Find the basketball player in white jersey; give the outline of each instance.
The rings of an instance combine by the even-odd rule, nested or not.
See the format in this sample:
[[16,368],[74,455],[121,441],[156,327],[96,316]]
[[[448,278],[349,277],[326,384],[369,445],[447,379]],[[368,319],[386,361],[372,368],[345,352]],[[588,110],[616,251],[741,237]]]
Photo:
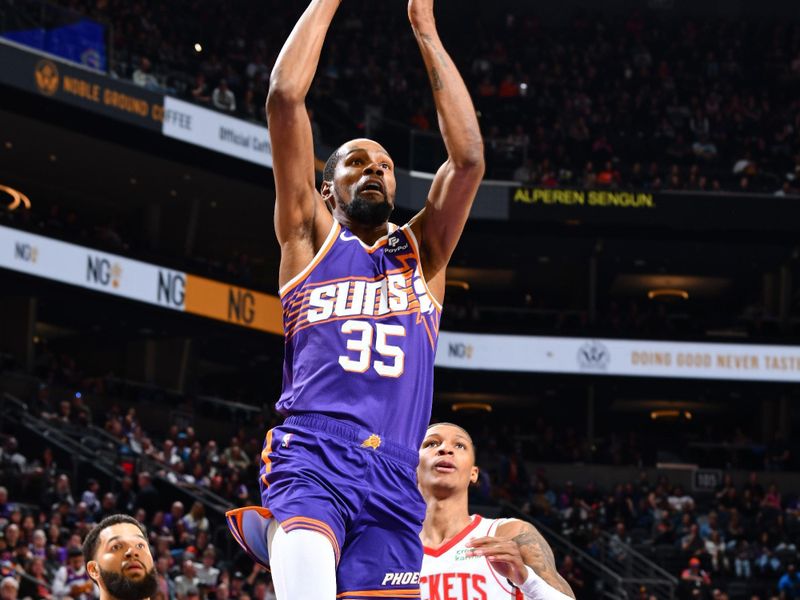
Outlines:
[[422,600],[504,600],[508,599],[565,600],[575,597],[569,585],[557,572],[552,550],[538,531],[529,523],[515,519],[486,519],[478,515],[470,515],[468,509],[468,487],[478,479],[478,469],[475,465],[475,451],[471,436],[462,428],[449,422],[429,426],[419,452],[418,483],[427,508],[421,536],[424,548],[424,557],[420,580]]

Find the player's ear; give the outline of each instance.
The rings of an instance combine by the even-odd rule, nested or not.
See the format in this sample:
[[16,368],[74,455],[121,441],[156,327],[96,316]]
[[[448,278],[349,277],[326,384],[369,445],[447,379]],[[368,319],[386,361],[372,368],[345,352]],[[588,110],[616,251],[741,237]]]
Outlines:
[[470,483],[473,484],[477,483],[479,474],[479,469],[477,466],[473,466],[471,470],[470,479]]
[[323,181],[320,189],[320,193],[326,206],[332,214],[336,205],[336,201],[334,197],[333,190],[333,181]]
[[99,571],[99,566],[97,561],[91,560],[86,565],[86,571],[89,576],[93,581],[95,583],[99,585],[99,580],[100,576]]

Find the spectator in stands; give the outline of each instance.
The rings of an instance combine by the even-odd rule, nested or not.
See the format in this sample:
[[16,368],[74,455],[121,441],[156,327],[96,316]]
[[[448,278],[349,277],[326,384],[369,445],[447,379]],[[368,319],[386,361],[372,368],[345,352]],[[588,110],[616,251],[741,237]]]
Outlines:
[[229,592],[229,597],[234,600],[240,599],[247,593],[245,587],[246,579],[244,575],[241,571],[235,571],[231,578]]
[[184,515],[184,506],[182,502],[176,500],[172,504],[169,513],[164,515],[163,527],[171,532],[173,536],[175,536],[179,525]]
[[175,447],[175,442],[170,438],[163,440],[162,449],[156,456],[157,460],[169,466],[173,466],[183,460]]
[[624,563],[628,558],[628,548],[631,541],[627,533],[625,525],[623,522],[618,522],[615,527],[615,531],[609,542],[609,553],[611,558],[619,563]]
[[0,526],[4,526],[7,522],[15,506],[8,501],[8,491],[6,487],[0,485]]
[[0,582],[0,600],[17,600],[19,587],[19,583],[14,577],[6,576]]
[[70,547],[67,554],[67,563],[56,572],[53,582],[52,590],[55,600],[65,600],[69,598],[73,600],[93,600],[92,590],[93,584],[86,570],[83,553],[80,548]]
[[701,537],[705,540],[709,539],[714,532],[719,532],[719,521],[718,514],[715,510],[708,513],[707,517],[699,520],[699,532]]
[[699,533],[699,526],[695,523],[691,523],[689,527],[689,531],[682,537],[680,543],[681,551],[688,556],[696,556],[701,554],[705,550],[703,541]]
[[710,558],[712,571],[716,574],[726,572],[730,569],[728,558],[726,554],[726,545],[722,539],[719,531],[714,530],[705,541],[705,551]]
[[174,591],[178,600],[186,600],[189,596],[190,589],[196,589],[200,582],[196,568],[192,560],[188,558],[181,562],[181,573],[174,579]]
[[711,587],[711,579],[708,573],[701,568],[701,560],[696,557],[692,557],[689,561],[688,566],[681,574],[681,581],[690,589],[698,589],[705,595]]
[[229,89],[227,81],[225,79],[221,79],[217,87],[213,90],[212,97],[212,103],[214,107],[220,110],[232,113],[236,111],[236,101],[233,92]]
[[220,573],[220,569],[215,566],[216,558],[216,550],[212,547],[207,547],[202,554],[202,563],[194,565],[195,567],[199,584],[205,586],[210,589],[215,589],[217,585]]
[[218,462],[220,454],[218,446],[216,440],[210,439],[206,444],[205,451],[205,455],[206,459],[209,463],[214,464]]
[[752,575],[752,561],[753,557],[751,547],[749,543],[746,539],[740,539],[736,544],[733,552],[734,554],[734,571],[737,577],[746,579],[750,579]]
[[209,531],[209,522],[205,515],[205,508],[202,503],[195,501],[192,506],[189,513],[182,518],[185,530],[192,536],[196,536],[199,531]]
[[26,570],[28,577],[22,579],[19,592],[21,597],[36,600],[50,600],[52,597],[49,587],[52,580],[47,574],[45,567],[45,560],[41,557],[35,557],[30,560]]
[[157,79],[151,72],[152,64],[149,58],[142,56],[139,62],[139,65],[134,72],[132,77],[133,83],[139,86],[156,92],[160,90],[160,87]]
[[[751,471],[748,475],[748,481],[743,485],[742,490],[744,492],[749,490],[752,494],[755,501],[760,502],[764,495],[764,489],[758,480],[758,472]],[[726,475],[726,480],[730,479],[730,475]]]
[[576,565],[572,556],[568,554],[565,555],[560,568],[558,569],[560,574],[568,583],[576,595],[576,597],[582,597],[582,593],[585,588],[585,583],[581,569]]
[[526,184],[534,184],[537,176],[537,171],[534,162],[531,158],[526,158],[522,164],[514,171],[513,176],[514,181]]
[[768,489],[761,502],[761,511],[764,521],[769,522],[780,520],[782,517],[782,498],[776,484],[774,483],[769,485]]
[[215,595],[215,600],[230,600],[229,588],[228,584],[223,582],[218,585],[215,590],[214,597]]
[[260,578],[255,581],[253,587],[252,600],[276,600],[276,597],[271,579],[267,580]]
[[755,551],[755,558],[754,562],[759,574],[763,576],[769,576],[777,574],[781,567],[781,562],[775,553],[770,538],[770,534],[766,531],[762,531],[760,535],[758,544]]
[[685,493],[682,486],[678,485],[673,489],[672,493],[668,496],[667,501],[671,508],[676,511],[688,513],[694,510],[694,501],[692,497]]
[[206,80],[205,74],[201,72],[196,75],[194,86],[191,89],[191,96],[194,101],[200,104],[210,104],[211,98]]
[[94,515],[95,522],[99,522],[117,512],[116,506],[117,502],[116,495],[111,492],[106,492],[103,496],[100,509]]
[[35,557],[44,558],[46,554],[47,539],[44,530],[38,529],[33,532],[31,542],[29,547],[31,555]]
[[126,514],[131,514],[135,511],[136,505],[136,494],[133,489],[133,478],[126,476],[122,478],[120,485],[120,490],[116,496],[116,505],[117,511]]
[[[187,589],[185,596],[184,595],[183,599],[188,600],[200,600],[200,588],[196,586],[192,586]],[[180,596],[177,597],[180,599]]]
[[47,491],[44,500],[44,504],[54,510],[58,504],[63,501],[68,503],[71,507],[75,503],[71,493],[69,477],[65,474],[61,474],[57,478],[52,488]]
[[781,600],[788,600],[796,598],[800,598],[800,576],[796,571],[796,566],[794,563],[790,563],[787,567],[786,573],[779,578],[778,587]]
[[247,469],[251,463],[250,458],[242,450],[238,438],[233,438],[231,442],[231,446],[224,451],[222,456],[226,460],[227,464],[236,469],[241,470]]
[[170,553],[168,552],[159,555],[156,562],[157,588],[162,600],[170,600],[174,599],[174,583],[169,573],[172,561]]
[[147,471],[142,471],[137,475],[138,491],[136,498],[136,508],[143,508],[146,512],[148,519],[154,516],[158,506],[162,504],[160,496],[153,484],[151,474]]
[[100,487],[99,482],[95,479],[90,478],[87,482],[87,489],[81,494],[81,502],[85,504],[87,509],[92,513],[97,513],[100,509],[100,501],[97,495],[99,492]]

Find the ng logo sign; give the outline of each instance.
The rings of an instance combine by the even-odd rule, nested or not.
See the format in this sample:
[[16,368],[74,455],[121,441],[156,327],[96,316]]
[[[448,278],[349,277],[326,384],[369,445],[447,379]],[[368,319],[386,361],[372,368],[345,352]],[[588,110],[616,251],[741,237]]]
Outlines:
[[122,269],[119,264],[102,257],[95,257],[89,256],[87,259],[87,267],[86,278],[87,282],[92,283],[99,284],[105,287],[112,286],[114,289],[119,287],[122,274]]
[[37,247],[27,243],[15,242],[14,255],[15,259],[34,264],[37,262],[39,251]]
[[457,343],[448,343],[448,355],[451,357],[469,360],[471,359],[474,353],[474,348],[471,344]]

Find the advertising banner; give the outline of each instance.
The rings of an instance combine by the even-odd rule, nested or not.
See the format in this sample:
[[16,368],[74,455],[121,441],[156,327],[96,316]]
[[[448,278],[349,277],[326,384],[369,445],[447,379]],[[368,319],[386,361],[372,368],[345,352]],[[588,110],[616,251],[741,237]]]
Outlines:
[[274,296],[190,275],[182,272],[68,243],[6,227],[0,226],[0,267],[35,276],[173,310],[189,313],[275,334],[282,334],[282,315],[280,301]]
[[601,190],[562,189],[538,187],[512,186],[507,189],[509,218],[514,220],[596,225],[653,226],[683,229],[702,229],[788,231],[800,231],[800,203],[797,198],[768,195],[721,193],[712,194],[662,191],[656,192]]
[[[435,363],[438,367],[472,370],[606,376],[622,376],[800,383],[800,347],[794,346],[611,339],[598,339],[478,334],[441,331]],[[11,228],[0,226],[0,267],[22,273],[172,310],[184,312],[282,336],[282,309],[278,296],[256,291]]]
[[60,61],[55,58],[22,49],[0,39],[0,83],[71,105],[107,117],[155,131],[161,131],[163,114],[163,96],[135,85],[131,82],[114,79],[87,69]]
[[272,164],[271,144],[267,128],[251,123],[205,108],[170,97],[166,97],[164,104],[163,135],[204,148],[271,168]]
[[435,366],[460,369],[605,376],[624,376],[781,382],[800,382],[800,347],[790,346],[636,340],[564,338],[558,337],[495,335],[441,332]]

